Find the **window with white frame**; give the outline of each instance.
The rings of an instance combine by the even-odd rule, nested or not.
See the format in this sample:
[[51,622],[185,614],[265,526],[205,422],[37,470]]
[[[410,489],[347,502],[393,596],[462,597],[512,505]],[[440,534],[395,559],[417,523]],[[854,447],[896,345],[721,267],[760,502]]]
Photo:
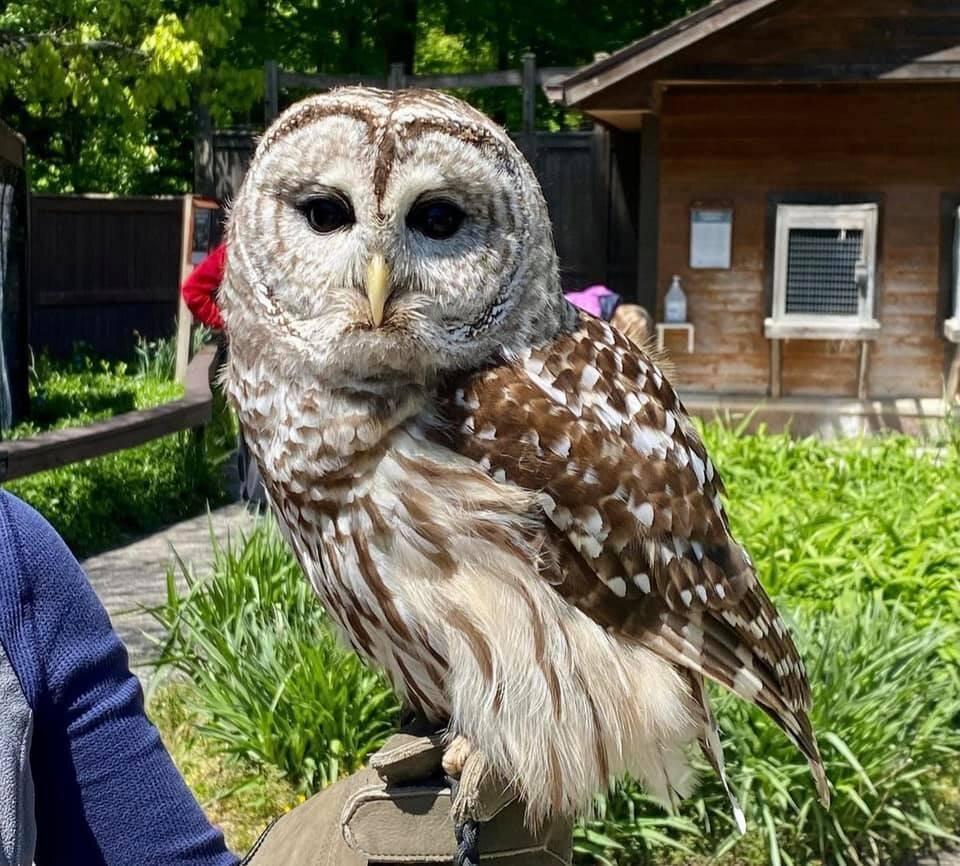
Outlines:
[[772,314],[764,323],[767,337],[852,338],[866,339],[880,330],[875,315],[875,281],[878,208],[875,204],[813,205],[782,204],[777,207],[774,259]]

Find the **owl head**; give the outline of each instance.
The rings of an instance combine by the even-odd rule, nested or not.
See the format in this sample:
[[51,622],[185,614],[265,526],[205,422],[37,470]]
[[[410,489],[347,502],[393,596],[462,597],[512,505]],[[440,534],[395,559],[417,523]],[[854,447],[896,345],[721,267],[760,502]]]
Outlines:
[[508,135],[484,115],[452,97],[432,91],[389,92],[364,88],[344,88],[294,104],[264,134],[231,212],[228,237],[227,273],[219,297],[231,343],[283,375],[304,374],[337,387],[378,390],[396,385],[424,385],[446,373],[475,368],[503,352],[547,339],[570,322],[571,311],[562,294],[547,207],[534,173]]

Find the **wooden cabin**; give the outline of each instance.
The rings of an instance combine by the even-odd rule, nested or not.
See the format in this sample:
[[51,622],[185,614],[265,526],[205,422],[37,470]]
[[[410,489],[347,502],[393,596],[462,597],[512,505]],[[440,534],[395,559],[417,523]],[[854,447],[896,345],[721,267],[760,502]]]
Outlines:
[[609,128],[615,137],[635,140],[639,153],[637,297],[662,319],[664,294],[676,274],[687,296],[689,328],[664,329],[663,339],[676,367],[675,381],[687,393],[824,399],[941,398],[946,387],[956,391],[960,309],[957,290],[960,189],[960,4],[955,0],[720,0],[576,72],[562,82],[562,100]]

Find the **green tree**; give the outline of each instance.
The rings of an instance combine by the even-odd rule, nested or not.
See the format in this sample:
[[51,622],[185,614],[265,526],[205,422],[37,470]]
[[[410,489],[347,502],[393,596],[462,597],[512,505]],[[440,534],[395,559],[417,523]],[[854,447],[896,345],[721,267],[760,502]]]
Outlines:
[[66,2],[62,0],[23,0],[0,7],[0,110],[29,140],[35,189],[126,191],[164,187],[172,180],[165,176],[173,168],[173,183],[180,183],[180,165],[167,166],[160,157],[177,125],[176,113],[189,103],[191,81],[201,67],[202,47],[186,34],[183,21],[154,1],[137,5],[121,0]]
[[[181,192],[189,188],[192,177],[193,104],[207,105],[217,125],[262,124],[263,63],[275,59],[283,68],[307,72],[383,74],[391,62],[400,62],[413,71],[461,71],[517,67],[524,52],[533,50],[541,65],[578,65],[590,60],[596,51],[614,49],[703,4],[703,0],[481,0],[143,0],[15,0],[0,5],[0,115],[27,137],[32,163],[32,185],[39,190],[133,193]],[[519,94],[498,92],[463,94],[510,125],[519,117]],[[563,121],[562,114],[543,107],[542,116],[553,125]]]

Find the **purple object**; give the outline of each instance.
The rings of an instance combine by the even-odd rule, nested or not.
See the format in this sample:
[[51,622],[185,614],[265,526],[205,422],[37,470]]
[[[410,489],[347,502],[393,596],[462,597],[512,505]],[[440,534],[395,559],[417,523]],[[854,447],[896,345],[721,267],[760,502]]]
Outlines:
[[565,293],[567,300],[580,309],[596,317],[608,320],[619,302],[619,296],[604,285],[593,285],[581,290]]

